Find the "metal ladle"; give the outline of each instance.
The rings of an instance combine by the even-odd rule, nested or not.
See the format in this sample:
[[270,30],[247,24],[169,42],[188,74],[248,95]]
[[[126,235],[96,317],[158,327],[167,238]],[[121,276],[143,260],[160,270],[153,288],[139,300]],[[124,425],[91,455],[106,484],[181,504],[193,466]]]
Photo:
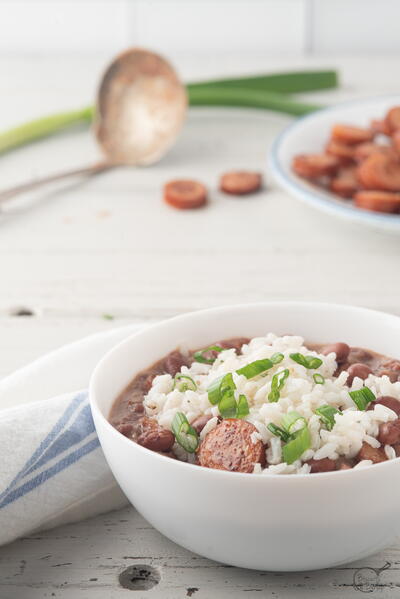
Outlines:
[[132,48],[117,56],[109,66],[102,77],[97,96],[94,127],[95,135],[104,155],[103,160],[89,166],[54,174],[19,185],[0,192],[0,204],[20,194],[37,188],[43,185],[76,176],[83,175],[89,176],[121,165],[149,165],[160,159],[174,143],[185,119],[187,104],[186,90],[172,66],[162,57],[150,51],[138,48]]

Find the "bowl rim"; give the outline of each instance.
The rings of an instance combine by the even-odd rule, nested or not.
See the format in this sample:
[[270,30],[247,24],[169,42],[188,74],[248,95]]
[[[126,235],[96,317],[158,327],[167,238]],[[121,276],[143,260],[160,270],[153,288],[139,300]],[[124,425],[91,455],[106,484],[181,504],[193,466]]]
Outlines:
[[[112,437],[128,447],[135,446],[135,451],[144,452],[149,458],[159,460],[166,460],[170,467],[185,468],[191,471],[199,471],[211,476],[228,477],[232,481],[232,475],[237,479],[253,480],[282,481],[274,484],[295,484],[288,481],[303,479],[319,480],[326,477],[363,476],[369,472],[377,472],[377,468],[381,470],[392,467],[400,462],[400,457],[363,467],[364,468],[315,473],[312,477],[308,474],[289,474],[269,475],[261,473],[251,473],[233,472],[203,467],[199,465],[172,459],[146,448],[131,440],[115,429],[100,409],[95,398],[96,393],[97,379],[111,357],[123,350],[124,346],[129,346],[132,340],[162,326],[188,319],[197,314],[216,313],[232,309],[249,309],[262,306],[285,306],[289,308],[297,306],[307,306],[317,309],[323,307],[331,309],[346,309],[350,311],[362,312],[366,314],[384,316],[390,319],[400,320],[400,316],[374,309],[339,303],[287,300],[285,301],[268,301],[226,305],[187,312],[152,324],[130,335],[118,343],[105,354],[97,364],[91,376],[89,384],[89,403],[95,423],[98,417]],[[133,373],[132,378],[136,375]]]
[[392,214],[386,214],[360,209],[335,199],[334,194],[318,189],[308,189],[299,177],[288,176],[280,160],[279,153],[282,145],[287,138],[295,129],[304,125],[304,123],[329,113],[339,112],[341,108],[363,104],[367,104],[374,101],[391,99],[395,102],[400,103],[400,94],[382,94],[365,98],[343,101],[330,106],[324,107],[312,113],[301,116],[284,128],[274,140],[268,154],[267,161],[274,176],[278,183],[287,191],[302,201],[324,212],[355,222],[361,222],[367,225],[393,232],[400,232],[400,215]]

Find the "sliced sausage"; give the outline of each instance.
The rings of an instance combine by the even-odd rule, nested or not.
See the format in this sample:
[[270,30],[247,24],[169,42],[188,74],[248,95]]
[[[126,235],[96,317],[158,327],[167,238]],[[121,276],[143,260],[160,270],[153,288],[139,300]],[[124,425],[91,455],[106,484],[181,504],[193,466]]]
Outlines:
[[370,156],[374,154],[382,154],[394,158],[397,156],[396,152],[391,146],[385,145],[381,145],[371,142],[366,142],[356,146],[354,150],[354,158],[356,162],[361,162],[366,159]]
[[371,130],[349,125],[337,124],[332,127],[331,136],[333,140],[341,142],[345,144],[353,145],[373,140],[373,134]]
[[258,439],[254,444],[251,438],[251,434],[258,431],[251,423],[238,419],[225,419],[205,436],[201,442],[198,451],[198,461],[201,466],[217,469],[231,471],[252,473],[255,463],[265,464],[265,449],[263,443]]
[[361,363],[355,363],[348,367],[347,370],[348,374],[347,385],[351,385],[355,377],[365,380],[372,372],[371,368],[365,364]]
[[364,442],[357,456],[358,461],[366,460],[370,460],[374,463],[377,463],[385,461],[388,459],[383,448],[382,447],[378,448],[374,448],[370,445],[368,443]]
[[207,202],[207,190],[203,184],[194,180],[180,180],[173,180],[164,185],[164,201],[168,204],[178,209],[195,209],[204,206]]
[[172,432],[159,426],[155,420],[146,417],[141,420],[141,429],[137,439],[138,444],[151,450],[158,452],[169,452],[172,448],[175,442],[175,438]]
[[379,442],[383,445],[393,445],[400,442],[400,419],[398,419],[393,421],[385,423],[380,424],[379,429],[379,433],[377,438]]
[[397,129],[392,135],[392,140],[393,146],[392,151],[393,149],[398,153],[400,153],[400,129]]
[[400,191],[400,160],[381,153],[373,153],[360,164],[357,169],[357,176],[360,183],[365,189],[388,191]]
[[371,122],[370,127],[373,133],[376,134],[381,134],[383,135],[390,136],[390,130],[388,126],[387,125],[385,120],[373,119]]
[[328,458],[324,458],[319,460],[311,459],[306,462],[311,468],[310,473],[315,473],[335,471],[336,467],[336,462],[333,460]]
[[301,154],[294,157],[292,164],[292,167],[295,173],[301,177],[312,179],[317,179],[321,177],[334,174],[338,169],[340,165],[340,160],[335,156],[324,154]]
[[375,405],[381,404],[393,411],[400,417],[400,401],[393,397],[389,396],[379,396],[376,400],[371,402],[368,406],[368,410],[374,409]]
[[220,179],[220,190],[231,195],[242,195],[254,193],[260,190],[262,183],[262,177],[260,173],[249,171],[231,171],[222,175]]
[[337,343],[331,344],[323,347],[321,351],[322,355],[327,355],[331,353],[336,353],[336,360],[338,363],[342,363],[346,361],[349,355],[350,351],[350,346],[345,343],[339,342]]
[[400,106],[395,106],[390,109],[387,113],[385,119],[385,124],[390,133],[390,134],[394,132],[399,129],[400,129]]
[[337,174],[330,182],[330,187],[331,191],[344,198],[349,198],[353,196],[359,188],[359,184],[355,168],[349,167],[340,170]]
[[337,157],[344,163],[348,163],[353,161],[355,157],[355,149],[353,146],[333,140],[331,140],[326,144],[325,150],[327,153]]
[[400,212],[400,193],[383,191],[364,190],[356,192],[353,197],[355,205],[362,209],[385,213],[394,214]]

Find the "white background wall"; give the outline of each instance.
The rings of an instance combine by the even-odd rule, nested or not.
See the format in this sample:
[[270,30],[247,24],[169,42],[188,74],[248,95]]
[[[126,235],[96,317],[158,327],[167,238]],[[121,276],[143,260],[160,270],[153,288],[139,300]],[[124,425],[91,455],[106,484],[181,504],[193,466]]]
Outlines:
[[400,52],[400,0],[0,0],[0,52],[2,56],[8,53],[16,54],[49,52],[94,53],[110,53],[133,43],[145,45],[165,52],[173,58],[182,53],[211,55],[216,52],[268,53],[272,55],[315,54],[384,54]]

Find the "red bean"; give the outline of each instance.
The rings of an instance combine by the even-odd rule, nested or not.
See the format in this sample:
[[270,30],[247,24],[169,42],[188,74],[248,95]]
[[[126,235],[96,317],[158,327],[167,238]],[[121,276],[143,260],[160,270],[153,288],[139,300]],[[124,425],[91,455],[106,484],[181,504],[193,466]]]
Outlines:
[[164,363],[164,367],[167,373],[171,375],[171,376],[175,376],[176,373],[180,372],[182,366],[186,364],[184,356],[177,349],[166,356]]
[[365,460],[369,460],[373,462],[373,463],[377,463],[385,461],[388,459],[383,448],[382,447],[378,448],[374,448],[370,445],[368,443],[364,442],[357,456],[359,462],[360,461]]
[[361,363],[355,363],[348,367],[347,370],[348,374],[347,385],[351,385],[355,377],[365,380],[373,371],[365,364]]
[[385,406],[393,411],[400,417],[400,401],[393,397],[389,396],[380,396],[374,401],[369,404],[368,409],[369,410],[374,409],[375,405],[376,405],[380,404]]
[[169,452],[174,444],[175,438],[172,432],[166,429],[161,428],[156,421],[146,417],[142,421],[141,426],[142,430],[137,440],[138,444],[157,452]]
[[354,461],[346,458],[339,458],[336,462],[336,470],[345,470],[352,469],[354,466]]
[[390,422],[386,423],[382,423],[379,427],[378,441],[384,445],[392,445],[400,442],[400,419]]
[[207,423],[212,417],[211,415],[202,415],[198,417],[191,423],[191,425],[199,435],[202,430]]
[[336,468],[336,462],[333,460],[328,458],[324,458],[319,460],[311,459],[306,462],[311,468],[310,473],[316,473],[334,471]]
[[345,362],[347,359],[350,351],[350,347],[345,343],[339,342],[337,343],[328,345],[323,347],[322,352],[320,352],[324,355],[328,355],[330,353],[336,353],[336,361],[339,363]]

